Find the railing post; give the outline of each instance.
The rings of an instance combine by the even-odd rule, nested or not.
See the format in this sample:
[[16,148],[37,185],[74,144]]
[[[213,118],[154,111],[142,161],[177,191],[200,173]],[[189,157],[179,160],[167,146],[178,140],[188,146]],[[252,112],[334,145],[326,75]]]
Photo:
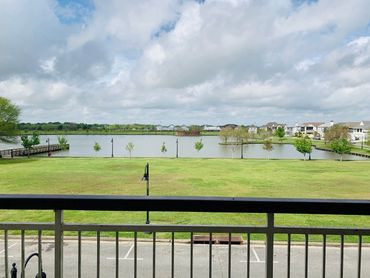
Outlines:
[[55,256],[54,254],[55,259],[54,268],[55,268],[54,273],[55,271],[55,278],[63,278],[63,225],[64,219],[63,214],[63,210],[55,210]]
[[265,253],[266,261],[266,278],[273,278],[273,264],[274,244],[274,214],[272,213],[267,213],[267,224],[266,245],[266,255]]

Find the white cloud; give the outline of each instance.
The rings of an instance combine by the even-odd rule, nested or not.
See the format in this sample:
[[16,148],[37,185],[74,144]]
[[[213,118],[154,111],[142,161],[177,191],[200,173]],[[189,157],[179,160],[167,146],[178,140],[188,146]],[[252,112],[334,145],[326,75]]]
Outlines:
[[[83,7],[61,7],[51,0],[39,0],[30,2],[3,0],[0,14],[0,95],[8,97],[21,106],[23,121],[57,121],[183,123],[262,123],[269,120],[286,121],[292,123],[302,120],[352,120],[365,117],[370,120],[370,79],[370,5],[367,0],[337,1],[322,0],[309,4],[295,5],[289,0],[278,1],[232,0],[208,0],[201,4],[195,1],[151,0],[139,1],[95,0],[93,10],[86,12]],[[65,24],[60,18],[62,14],[64,18],[81,19]]]

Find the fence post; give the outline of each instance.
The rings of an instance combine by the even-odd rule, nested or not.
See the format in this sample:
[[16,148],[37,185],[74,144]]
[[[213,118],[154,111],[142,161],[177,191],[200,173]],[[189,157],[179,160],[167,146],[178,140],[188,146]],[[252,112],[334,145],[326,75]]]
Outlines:
[[267,213],[267,224],[266,245],[266,255],[265,253],[266,261],[266,278],[273,278],[273,265],[274,245],[274,214],[272,213]]
[[63,278],[63,224],[64,220],[63,213],[64,215],[63,210],[55,210],[55,256],[54,254],[55,260],[54,266],[55,268],[55,278]]

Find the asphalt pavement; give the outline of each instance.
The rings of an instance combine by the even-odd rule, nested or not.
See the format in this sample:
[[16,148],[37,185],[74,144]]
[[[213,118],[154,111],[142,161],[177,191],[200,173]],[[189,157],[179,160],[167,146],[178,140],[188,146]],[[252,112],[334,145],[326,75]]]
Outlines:
[[[82,242],[82,277],[97,277],[97,246],[96,241],[85,238]],[[115,277],[115,241],[101,239],[100,253],[100,277]],[[134,277],[134,241],[121,239],[119,246],[119,269],[120,277]],[[138,277],[153,277],[153,243],[146,241],[138,241],[138,255],[137,262]],[[156,243],[155,253],[156,259],[155,267],[156,277],[171,277],[171,243],[161,241]],[[175,277],[190,277],[190,244],[179,240],[175,245],[174,269]],[[228,277],[228,245],[213,244],[212,249],[212,277]],[[259,242],[252,242],[250,252],[250,277],[265,277],[265,246]],[[209,244],[194,244],[194,277],[209,277]],[[247,245],[232,245],[231,261],[232,269],[232,277],[247,277]],[[64,277],[77,277],[78,260],[77,256],[78,245],[76,240],[65,240],[64,251]],[[305,248],[301,245],[292,245],[291,258],[291,277],[304,277],[305,263]],[[279,243],[275,246],[274,261],[274,278],[287,277],[287,246]],[[322,246],[309,246],[308,277],[322,277]],[[326,260],[326,277],[339,277],[340,269],[340,248],[336,246],[328,246]],[[357,246],[346,246],[344,253],[344,277],[357,277],[358,251]],[[53,277],[54,253],[54,245],[52,240],[44,240],[42,248],[43,267],[48,277]],[[19,269],[18,276],[20,278],[20,239],[10,239],[8,244],[9,248],[9,266],[13,262],[17,263]],[[366,277],[370,272],[370,247],[362,247],[362,277]],[[37,251],[37,239],[26,238],[26,256]],[[37,272],[37,258],[35,257],[29,263],[26,270],[26,277],[34,277]],[[3,242],[0,242],[0,277],[4,277],[4,255]]]

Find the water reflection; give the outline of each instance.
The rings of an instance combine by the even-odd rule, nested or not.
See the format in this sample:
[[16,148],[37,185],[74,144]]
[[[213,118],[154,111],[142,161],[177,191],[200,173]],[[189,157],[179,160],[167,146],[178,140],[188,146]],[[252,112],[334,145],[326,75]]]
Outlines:
[[[176,157],[176,140],[178,137],[179,157],[218,158],[241,158],[241,146],[220,145],[220,139],[216,136],[192,137],[184,137],[152,135],[67,135],[66,137],[70,145],[70,150],[61,152],[56,152],[51,155],[56,156],[89,157],[110,157],[112,149],[111,140],[113,137],[114,145],[114,157],[129,157],[129,154],[125,147],[130,142],[134,143],[134,148],[132,152],[133,157]],[[259,144],[249,144],[243,146],[243,158],[282,159],[302,159],[303,155],[297,152],[293,145],[273,145],[273,150],[269,153],[263,149],[263,145]],[[338,159],[337,155],[333,153],[324,151],[313,150],[312,155],[312,159]],[[50,144],[57,144],[57,136],[51,135],[49,136],[40,136],[40,140],[44,145],[47,138],[50,138]],[[0,149],[7,149],[17,147],[22,147],[20,143],[16,144],[0,144]],[[205,147],[198,152],[194,147],[195,142],[200,140],[201,138]],[[364,160],[365,158],[349,155],[345,155],[343,159],[352,160]],[[97,153],[92,149],[96,141],[101,146],[101,150]],[[167,151],[168,152],[162,153],[161,148],[164,141]]]

